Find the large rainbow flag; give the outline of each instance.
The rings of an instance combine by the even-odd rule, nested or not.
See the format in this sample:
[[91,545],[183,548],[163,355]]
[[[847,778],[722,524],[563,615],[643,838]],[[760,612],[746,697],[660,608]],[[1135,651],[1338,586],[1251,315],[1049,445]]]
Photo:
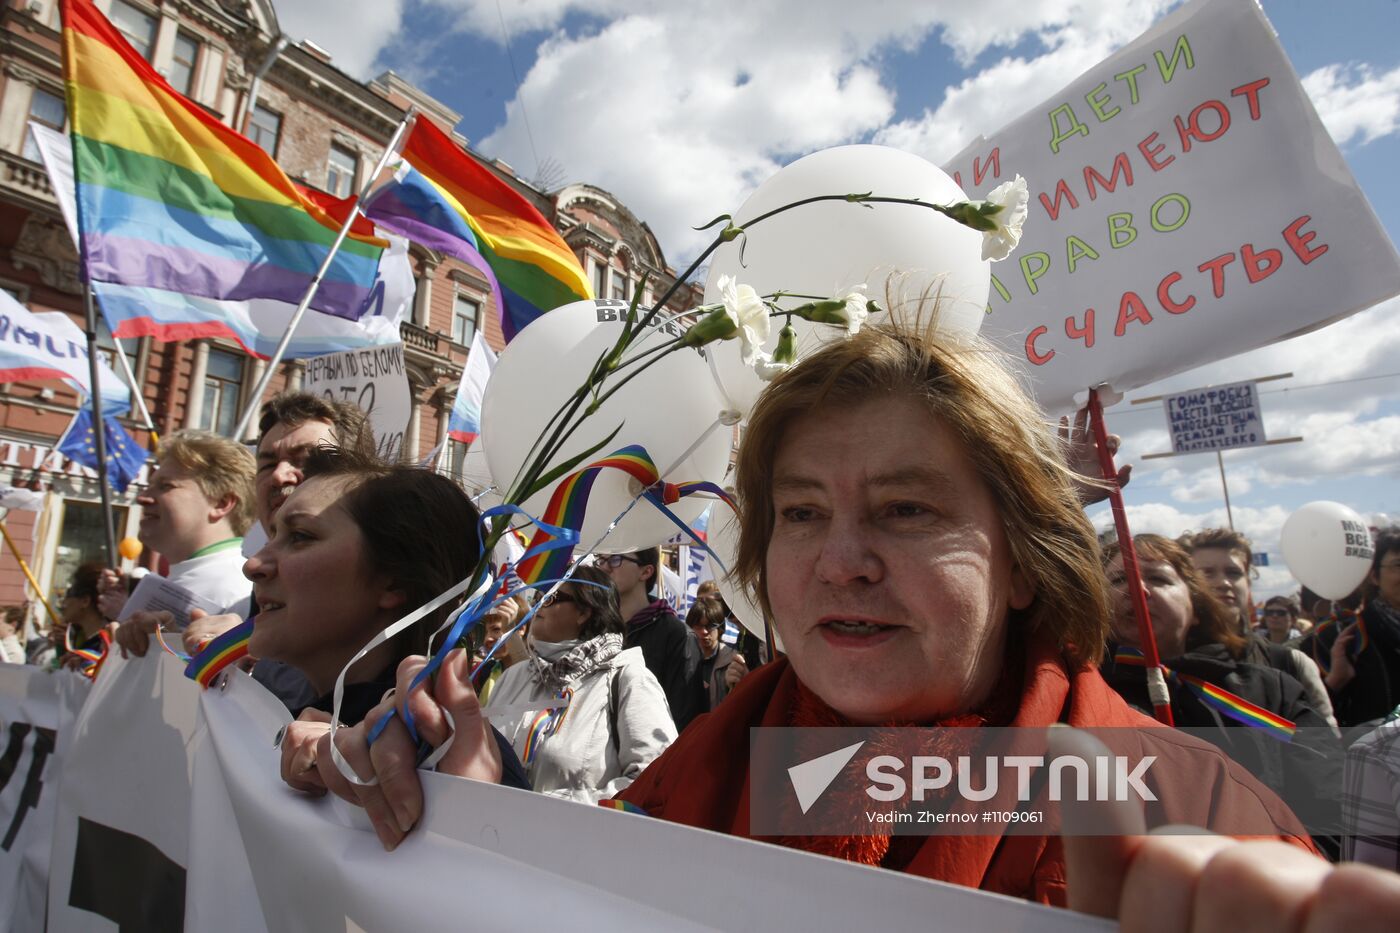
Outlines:
[[506,342],[542,313],[570,302],[594,297],[588,279],[573,252],[532,203],[468,154],[425,117],[418,118],[401,150],[404,161],[391,181],[366,201],[365,213],[383,228],[455,257],[477,268],[491,282]]
[[[62,0],[63,54],[84,265],[89,281],[223,300],[271,299],[295,304],[302,299],[341,226],[331,215],[291,181],[266,152],[173,90],[88,0]],[[353,321],[369,308],[385,241],[361,231],[352,232],[337,252],[311,308]],[[165,340],[191,336],[187,321],[170,321]]]

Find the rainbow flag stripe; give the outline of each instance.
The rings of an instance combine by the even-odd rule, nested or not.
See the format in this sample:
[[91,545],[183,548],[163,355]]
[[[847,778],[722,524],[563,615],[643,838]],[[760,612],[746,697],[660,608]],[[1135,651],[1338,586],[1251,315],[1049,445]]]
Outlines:
[[249,640],[253,630],[253,619],[250,618],[213,639],[189,660],[184,672],[185,676],[196,681],[201,687],[208,688],[218,674],[247,655]]
[[[272,299],[293,303],[301,301],[340,227],[327,210],[296,186],[266,152],[173,90],[97,10],[91,0],[64,0],[62,41],[83,260],[91,281],[150,288],[223,300]],[[353,321],[368,304],[385,241],[353,231],[336,255],[311,307]]]
[[418,118],[401,149],[405,164],[396,174],[395,181],[376,192],[365,204],[366,215],[385,228],[430,248],[447,253],[477,268],[491,281],[506,342],[541,314],[561,305],[594,297],[587,277],[573,251],[531,202],[475,159],[425,117]]
[[[1210,706],[1225,716],[1247,726],[1261,729],[1284,742],[1290,742],[1297,728],[1295,723],[1262,708],[1216,685],[1194,676],[1174,671],[1164,665],[1163,669],[1170,680],[1183,684]],[[1142,667],[1147,666],[1141,652],[1131,648],[1117,648],[1113,657],[1115,664]]]
[[69,653],[80,660],[76,671],[89,679],[95,679],[110,650],[111,637],[105,628],[98,631],[97,637],[101,642],[101,649],[87,647],[73,648],[68,637],[68,629],[64,630],[65,645],[68,649]]
[[[593,485],[602,469],[619,469],[634,477],[646,488],[658,482],[658,470],[644,448],[638,445],[629,445],[563,478],[556,486],[544,513],[540,518],[542,522],[576,531],[582,527],[588,500]],[[562,577],[567,570],[573,548],[562,547],[537,553],[520,562],[516,572],[526,584]],[[555,537],[541,530],[532,537],[527,552]]]
[[622,800],[614,799],[599,800],[597,805],[619,811],[644,816],[650,816],[643,808],[636,805]]

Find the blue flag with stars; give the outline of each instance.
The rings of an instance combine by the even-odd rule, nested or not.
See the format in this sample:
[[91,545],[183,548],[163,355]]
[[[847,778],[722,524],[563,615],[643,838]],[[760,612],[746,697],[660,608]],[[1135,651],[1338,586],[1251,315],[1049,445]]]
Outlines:
[[[117,493],[123,493],[137,476],[147,459],[147,451],[110,414],[103,417],[106,447],[106,475],[111,486]],[[61,454],[78,463],[94,470],[98,469],[95,437],[91,409],[85,407],[78,411],[67,437],[58,449]]]

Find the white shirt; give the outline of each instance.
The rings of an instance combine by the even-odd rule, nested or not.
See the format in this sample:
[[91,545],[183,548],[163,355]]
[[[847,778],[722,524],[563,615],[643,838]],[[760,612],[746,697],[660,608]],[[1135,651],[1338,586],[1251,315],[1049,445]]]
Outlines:
[[218,605],[223,613],[234,613],[245,619],[250,608],[251,581],[244,576],[242,570],[244,559],[240,549],[242,538],[230,538],[199,550],[191,558],[171,565],[168,580]]

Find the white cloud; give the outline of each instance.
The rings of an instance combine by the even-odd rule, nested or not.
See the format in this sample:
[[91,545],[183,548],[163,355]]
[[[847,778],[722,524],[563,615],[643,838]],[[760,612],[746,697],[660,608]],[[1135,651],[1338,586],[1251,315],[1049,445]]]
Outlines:
[[1379,74],[1367,64],[1332,64],[1315,70],[1301,80],[1325,126],[1340,147],[1359,139],[1363,145],[1400,130],[1400,67]]
[[330,53],[336,66],[357,78],[366,79],[376,75],[379,54],[401,27],[404,0],[293,0],[277,4],[277,17],[282,31],[294,40],[309,39]]

